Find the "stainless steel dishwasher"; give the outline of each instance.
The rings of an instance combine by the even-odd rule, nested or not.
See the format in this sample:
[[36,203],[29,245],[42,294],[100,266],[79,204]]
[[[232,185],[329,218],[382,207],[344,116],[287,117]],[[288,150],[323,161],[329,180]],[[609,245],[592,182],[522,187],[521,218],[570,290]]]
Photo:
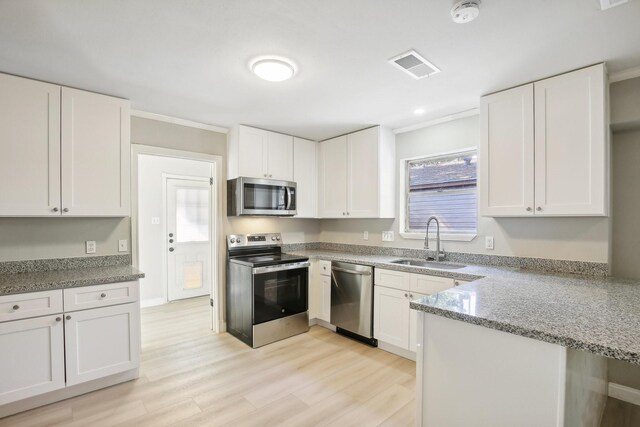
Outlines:
[[331,323],[336,326],[336,332],[377,347],[377,341],[374,337],[373,332],[373,267],[341,262],[332,262],[331,275]]

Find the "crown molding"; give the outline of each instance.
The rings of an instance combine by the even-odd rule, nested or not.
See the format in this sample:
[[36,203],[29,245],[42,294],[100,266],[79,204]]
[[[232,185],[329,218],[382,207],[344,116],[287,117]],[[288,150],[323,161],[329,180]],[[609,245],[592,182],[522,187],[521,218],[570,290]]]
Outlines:
[[616,82],[630,79],[640,77],[640,67],[635,67],[609,74],[609,82],[612,83]]
[[131,116],[159,121],[194,128],[215,132],[219,133],[228,134],[229,129],[224,127],[187,120],[164,115],[137,110],[131,110]]
[[450,115],[424,122],[400,128],[393,129],[393,134],[399,134],[433,126],[439,124],[451,121],[468,117],[474,116],[479,114],[479,108],[473,109]]

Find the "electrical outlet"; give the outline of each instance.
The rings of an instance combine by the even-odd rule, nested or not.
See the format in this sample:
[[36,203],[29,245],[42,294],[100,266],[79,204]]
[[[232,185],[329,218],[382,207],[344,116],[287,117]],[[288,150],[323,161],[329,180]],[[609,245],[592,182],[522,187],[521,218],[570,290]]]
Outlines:
[[127,240],[119,240],[118,243],[118,251],[121,252],[127,252],[128,250],[128,244]]
[[392,231],[383,231],[382,236],[382,241],[394,241],[394,232]]
[[365,240],[369,240],[369,235],[368,231],[364,231],[363,234],[363,239]]
[[486,236],[485,239],[485,245],[486,249],[493,250],[494,248],[494,237],[492,236]]
[[158,217],[151,217],[151,224],[154,225],[159,225],[160,223],[160,218]]
[[91,254],[96,253],[97,245],[96,246],[96,241],[86,241],[86,252],[87,254]]

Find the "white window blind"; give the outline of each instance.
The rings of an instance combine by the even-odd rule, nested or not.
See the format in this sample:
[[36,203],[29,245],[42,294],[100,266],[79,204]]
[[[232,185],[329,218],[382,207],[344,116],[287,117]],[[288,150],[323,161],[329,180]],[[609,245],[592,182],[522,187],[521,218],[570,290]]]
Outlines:
[[474,150],[441,156],[427,157],[406,162],[406,175],[407,179],[406,188],[406,230],[412,232],[425,232],[426,222],[430,216],[437,216],[441,226],[441,233],[458,234],[475,234],[477,229],[477,152]]

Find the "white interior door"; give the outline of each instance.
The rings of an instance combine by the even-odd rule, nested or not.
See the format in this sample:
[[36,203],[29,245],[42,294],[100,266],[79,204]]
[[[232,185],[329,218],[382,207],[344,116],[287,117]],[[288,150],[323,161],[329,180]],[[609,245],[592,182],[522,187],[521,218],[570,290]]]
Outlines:
[[212,192],[209,180],[196,179],[166,178],[166,198],[168,257],[167,293],[169,301],[211,294],[212,208]]

